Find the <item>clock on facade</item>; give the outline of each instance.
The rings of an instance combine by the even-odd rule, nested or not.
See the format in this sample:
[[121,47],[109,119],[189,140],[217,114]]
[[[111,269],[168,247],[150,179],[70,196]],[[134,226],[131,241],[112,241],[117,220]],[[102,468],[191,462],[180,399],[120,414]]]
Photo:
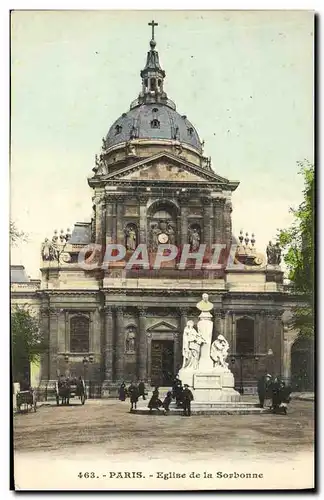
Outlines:
[[165,233],[161,233],[158,235],[158,239],[159,243],[164,244],[168,242],[169,238],[167,234]]

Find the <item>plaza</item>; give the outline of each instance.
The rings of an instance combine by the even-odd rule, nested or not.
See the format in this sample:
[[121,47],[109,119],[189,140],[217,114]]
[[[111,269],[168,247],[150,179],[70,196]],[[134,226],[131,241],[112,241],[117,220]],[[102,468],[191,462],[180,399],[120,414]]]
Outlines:
[[[39,407],[36,413],[21,414],[14,416],[14,451],[16,488],[63,488],[102,489],[119,488],[194,489],[199,478],[199,489],[270,488],[304,488],[313,486],[313,462],[314,402],[293,400],[289,408],[288,416],[268,414],[256,415],[232,415],[194,416],[188,419],[181,416],[152,415],[143,417],[129,413],[129,401],[123,402],[115,400],[87,400],[85,405],[58,406],[46,405]],[[262,474],[262,478],[234,478],[234,474]],[[256,398],[245,397],[248,402]],[[188,476],[200,474],[200,478]],[[186,477],[172,477],[178,474]],[[81,472],[84,477],[77,477]]]

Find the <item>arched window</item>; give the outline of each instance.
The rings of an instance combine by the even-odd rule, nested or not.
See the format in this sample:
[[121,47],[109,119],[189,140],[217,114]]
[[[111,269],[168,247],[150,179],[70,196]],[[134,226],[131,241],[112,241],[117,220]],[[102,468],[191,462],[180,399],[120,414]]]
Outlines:
[[160,123],[158,119],[153,119],[151,122],[151,128],[160,128]]
[[122,126],[120,125],[116,125],[115,130],[115,135],[117,135],[121,133],[122,131]]
[[89,318],[84,315],[73,316],[70,320],[70,352],[74,352],[81,353],[89,352],[89,337],[90,323]]
[[242,318],[236,321],[236,352],[239,354],[243,354],[254,353],[254,320],[250,318]]

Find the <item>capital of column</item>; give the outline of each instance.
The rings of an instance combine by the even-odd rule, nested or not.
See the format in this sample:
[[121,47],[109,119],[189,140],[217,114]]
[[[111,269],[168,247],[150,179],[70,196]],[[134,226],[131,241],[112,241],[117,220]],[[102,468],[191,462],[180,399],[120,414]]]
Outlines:
[[106,316],[112,315],[114,311],[115,308],[112,306],[105,306],[104,308],[104,312]]
[[182,316],[188,315],[189,311],[189,307],[179,307],[179,311]]
[[118,306],[114,309],[116,310],[116,314],[120,316],[121,315],[123,315],[124,311],[124,307],[122,306]]
[[139,307],[138,309],[138,313],[140,317],[146,317],[148,310],[148,308],[146,307]]
[[140,202],[141,205],[143,205],[147,203],[149,199],[149,196],[145,194],[139,194],[137,197],[139,202]]

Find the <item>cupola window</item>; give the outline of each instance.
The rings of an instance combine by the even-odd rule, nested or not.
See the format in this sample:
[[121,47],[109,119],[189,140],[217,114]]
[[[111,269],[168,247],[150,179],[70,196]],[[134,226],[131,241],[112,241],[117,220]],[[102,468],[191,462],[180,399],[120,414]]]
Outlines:
[[158,119],[153,119],[151,122],[151,128],[160,128],[160,123]]
[[115,135],[117,135],[121,133],[122,131],[122,126],[120,125],[116,125],[115,130]]
[[189,136],[191,137],[193,134],[193,128],[192,127],[188,127],[187,130]]
[[155,78],[151,78],[150,81],[150,89],[151,91],[155,91],[156,87],[156,80]]
[[152,113],[157,113],[158,112],[158,108],[153,108],[152,111]]

